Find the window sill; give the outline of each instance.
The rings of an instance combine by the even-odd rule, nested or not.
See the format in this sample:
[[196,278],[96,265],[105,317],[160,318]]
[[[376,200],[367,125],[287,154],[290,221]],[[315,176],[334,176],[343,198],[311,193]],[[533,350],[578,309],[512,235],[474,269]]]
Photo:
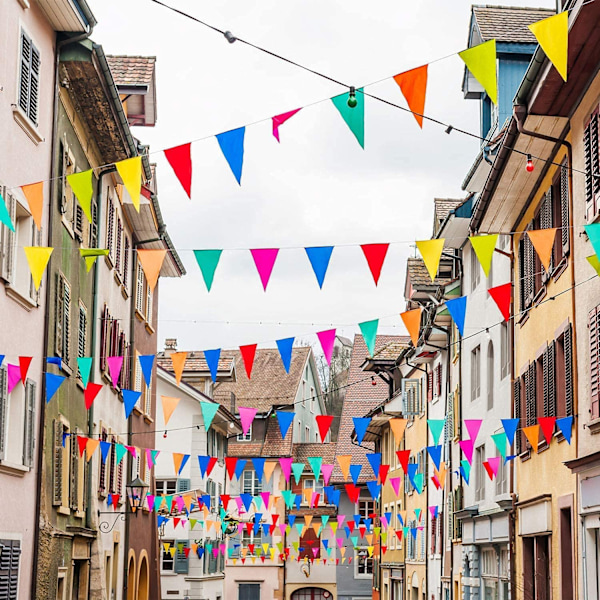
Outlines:
[[31,121],[20,107],[14,103],[12,106],[13,114],[13,118],[33,142],[36,146],[45,141],[45,140],[41,135],[37,126]]
[[25,9],[26,9],[30,8],[30,4],[29,0],[17,0],[20,5]]
[[146,322],[145,327],[147,332],[152,335],[155,333],[155,330],[150,323]]
[[139,407],[135,406],[133,408],[133,412],[138,416],[139,416],[143,414],[141,409]]
[[588,421],[587,427],[592,435],[595,435],[600,433],[600,417],[594,419],[589,422]]
[[83,511],[78,510],[74,513],[74,517],[80,519],[84,519],[85,515],[85,512]]
[[105,257],[104,258],[107,266],[111,271],[114,267],[114,266],[112,258],[110,255],[105,255]]
[[71,510],[67,507],[63,506],[59,506],[57,509],[57,513],[63,515],[68,516],[71,514]]
[[31,298],[23,294],[16,289],[9,283],[5,283],[5,287],[6,295],[16,302],[18,304],[27,311],[30,312],[34,308],[38,308],[38,303]]
[[145,316],[140,312],[138,308],[136,308],[135,311],[135,315],[138,320],[142,322],[146,321],[145,320]]
[[129,292],[126,287],[125,284],[122,284],[121,289],[121,293],[124,299],[128,299],[130,295]]
[[117,285],[118,286],[122,286],[122,280],[120,275],[117,271],[116,268],[113,273],[113,275],[115,282]]
[[145,414],[143,417],[146,424],[150,424],[149,425],[154,423],[154,419],[149,415]]
[[0,461],[0,472],[13,476],[22,477],[32,469],[24,465],[20,465],[16,463],[12,463],[7,461]]

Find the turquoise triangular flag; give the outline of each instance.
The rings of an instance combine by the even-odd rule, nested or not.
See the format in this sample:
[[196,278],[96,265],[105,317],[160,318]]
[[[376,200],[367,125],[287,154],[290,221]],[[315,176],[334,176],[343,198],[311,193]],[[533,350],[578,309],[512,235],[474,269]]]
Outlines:
[[370,356],[373,356],[375,349],[376,337],[378,328],[378,324],[379,320],[375,319],[367,322],[359,323],[359,326]]
[[222,253],[222,250],[194,250],[194,254],[201,271],[208,292],[210,292],[213,283],[214,275]]
[[200,402],[205,431],[208,431],[217,412],[221,404],[210,402]]
[[275,341],[276,342],[286,373],[289,373],[291,362],[292,350],[294,341],[293,337],[284,339]]
[[596,255],[600,258],[600,223],[597,223],[583,226]]
[[212,380],[214,382],[216,382],[217,378],[218,365],[221,352],[221,348],[217,349],[209,350],[204,350],[205,359],[210,371]]
[[429,428],[434,442],[434,445],[438,445],[441,434],[443,432],[445,424],[445,419],[438,419],[434,420],[432,419],[428,419],[427,422]]
[[92,357],[78,357],[77,361],[79,372],[81,376],[83,387],[86,388],[88,384],[92,365]]
[[0,222],[4,223],[11,231],[15,232],[14,226],[4,200],[0,193]]
[[352,132],[363,149],[364,149],[364,99],[363,88],[357,88],[355,97],[357,104],[352,108],[348,106],[349,92],[331,98],[334,105]]
[[244,145],[245,127],[243,127],[218,134],[216,137],[220,147],[237,181],[241,186],[241,181],[244,152]]
[[320,478],[320,474],[322,461],[322,457],[308,457],[307,459],[315,476],[316,481]]
[[127,448],[122,444],[115,444],[114,448],[116,457],[116,461],[117,467],[127,452]]
[[296,484],[298,484],[300,480],[302,474],[305,467],[305,463],[292,463],[291,467],[294,477]]
[[506,446],[507,438],[506,433],[502,432],[495,434],[491,435],[492,440],[498,449],[503,459],[506,459]]
[[50,373],[45,373],[46,385],[46,402],[50,401],[65,379],[65,377],[63,376]]

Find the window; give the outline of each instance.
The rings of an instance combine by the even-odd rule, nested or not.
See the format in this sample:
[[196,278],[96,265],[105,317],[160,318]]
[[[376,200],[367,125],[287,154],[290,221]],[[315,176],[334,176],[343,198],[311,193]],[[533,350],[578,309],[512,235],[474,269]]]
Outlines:
[[31,380],[27,379],[25,387],[25,391],[24,412],[25,410],[24,421],[23,448],[23,465],[30,468],[33,466],[34,460],[35,433],[34,429],[35,425],[36,389],[36,384]]
[[[596,419],[600,418],[600,369],[599,365],[600,357],[600,306],[595,308],[588,314],[589,322],[588,326],[589,332],[590,362],[590,387],[591,409],[591,418]],[[559,381],[559,376],[564,377],[563,370],[559,365],[564,364],[564,337],[563,341],[558,343],[557,362],[557,389],[561,388]],[[564,400],[560,398],[558,404],[564,404]]]
[[114,242],[115,238],[115,211],[112,193],[108,187],[107,190],[107,213],[106,236],[106,247],[109,251],[108,255],[112,263],[114,264],[115,258],[115,246]]
[[169,495],[177,493],[177,479],[168,479],[162,480],[156,479],[155,482],[156,491],[156,495],[162,496],[163,495]]
[[63,364],[69,365],[71,357],[70,328],[71,326],[70,314],[71,294],[71,287],[69,283],[63,275],[59,273],[57,282],[58,288],[56,307],[55,342],[55,351],[56,355],[62,358]]
[[485,498],[485,482],[486,472],[483,463],[485,460],[485,448],[483,445],[476,448],[475,455],[475,501],[483,501]]
[[523,551],[523,576],[524,598],[540,599],[550,598],[550,561],[549,557],[550,547],[550,536],[539,536],[535,537],[522,537]]
[[[126,366],[130,364],[131,347],[126,340],[124,329],[121,329],[119,320],[112,317],[106,305],[105,304],[101,319],[100,346],[100,369],[108,378],[108,367],[106,358],[112,356],[123,356],[123,363],[124,367],[121,371],[118,382],[118,386],[122,389],[130,389],[131,369]],[[141,392],[141,386],[134,389]],[[139,367],[136,371],[140,371]]]
[[68,513],[69,505],[69,462],[71,442],[72,442],[68,426],[58,419],[54,421],[53,478],[53,505],[58,506]]
[[311,386],[310,391],[310,409],[312,413],[314,413],[316,408],[316,395],[315,388]]
[[559,526],[560,546],[560,584],[561,592],[560,596],[561,600],[572,600],[574,596],[574,579],[573,558],[575,551],[573,544],[573,523],[571,506],[570,507],[560,508]]
[[509,375],[510,371],[510,334],[508,325],[505,321],[501,325],[501,379],[503,379]]
[[358,514],[360,514],[362,518],[373,518],[372,515],[376,514],[375,506],[375,502],[371,500],[364,499],[360,499],[359,501]]
[[241,488],[243,493],[251,494],[253,496],[258,496],[262,491],[262,482],[257,476],[256,472],[252,469],[246,469],[243,473],[242,480],[242,484]]
[[123,267],[122,280],[123,278],[123,285],[128,294],[129,292],[127,289],[129,279],[128,274],[129,276],[129,265],[130,243],[129,239],[125,234],[124,239]]
[[161,572],[174,572],[175,559],[174,557],[176,549],[175,541],[171,539],[167,539],[162,541],[161,566]]
[[141,264],[137,260],[137,271],[136,288],[135,307],[138,312],[143,315],[144,313],[144,299],[145,283],[145,279],[143,271]]
[[491,340],[488,345],[487,360],[487,410],[492,410],[494,402],[494,387],[495,383],[494,374],[494,354],[493,345]]
[[174,570],[175,573],[182,574],[187,574],[188,572],[189,540],[176,540],[175,543]]
[[246,434],[242,433],[238,434],[236,439],[240,442],[252,441],[252,426],[251,424]]
[[123,256],[122,257],[123,234],[123,227],[122,223],[121,218],[117,216],[117,223],[115,245],[115,270],[118,275],[122,278]]
[[354,549],[355,553],[355,577],[371,577],[373,574],[373,564],[374,560],[372,556],[369,555],[369,551],[367,547],[358,547]]
[[[98,491],[99,495],[104,496],[106,491],[107,481],[107,464],[109,457],[107,454],[106,460],[102,460],[98,461],[99,465]],[[108,442],[108,433],[105,427],[101,427],[100,441],[104,442]],[[111,452],[112,448],[109,448],[108,452]]]
[[496,494],[500,495],[508,493],[508,468],[503,459],[501,458],[496,476]]
[[481,367],[480,362],[480,346],[478,346],[471,351],[471,401],[477,400],[480,395],[480,389],[481,375],[480,371]]
[[401,387],[403,398],[403,412],[406,418],[411,419],[420,414],[423,410],[422,393],[421,380],[417,379],[403,379],[401,383]]
[[302,480],[303,491],[303,495],[302,499],[303,503],[308,504],[312,503],[312,498],[313,494],[319,494],[319,502],[323,504],[324,494],[324,483],[322,479],[317,480],[308,478]]
[[239,583],[238,594],[238,600],[260,600],[261,597],[260,592],[260,583]]
[[0,598],[3,600],[17,600],[18,596],[19,563],[21,552],[20,540],[14,540],[0,539]]
[[440,362],[435,368],[435,388],[434,397],[439,398],[442,396],[442,366]]
[[306,442],[310,442],[310,430],[309,426],[305,426],[305,436],[303,441]]
[[586,213],[588,222],[594,220],[598,213],[598,206],[597,201],[600,196],[600,177],[597,176],[600,172],[600,150],[598,137],[599,121],[598,108],[592,114],[585,128],[584,135],[585,180]]
[[20,66],[18,100],[18,105],[33,124],[38,125],[40,73],[40,53],[28,35],[22,29],[20,43]]
[[258,528],[255,533],[253,526],[249,531],[245,526],[242,533],[242,544],[245,548],[250,544],[254,544],[255,546],[259,546],[263,543],[262,538],[262,528]]
[[308,527],[300,538],[298,558],[301,559],[306,558],[310,559],[315,558],[320,558],[320,539],[317,535],[313,527]]
[[427,402],[431,402],[433,399],[434,375],[433,370],[430,370],[427,374]]
[[307,394],[307,383],[306,379],[303,379],[302,384],[302,405],[304,408],[306,404]]
[[146,320],[149,325],[152,326],[153,320],[153,291],[146,282]]
[[145,390],[144,394],[145,398],[144,407],[144,414],[148,416],[152,415],[152,382],[146,385],[144,381],[143,386]]

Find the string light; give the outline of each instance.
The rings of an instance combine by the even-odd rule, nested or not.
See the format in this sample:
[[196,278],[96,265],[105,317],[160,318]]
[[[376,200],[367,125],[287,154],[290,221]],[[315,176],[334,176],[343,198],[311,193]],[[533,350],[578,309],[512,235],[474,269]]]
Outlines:
[[350,87],[349,94],[349,96],[347,102],[348,107],[352,108],[356,107],[358,103],[356,97],[356,92],[355,87]]
[[533,161],[532,156],[531,154],[527,154],[526,170],[531,173],[534,169],[534,165]]

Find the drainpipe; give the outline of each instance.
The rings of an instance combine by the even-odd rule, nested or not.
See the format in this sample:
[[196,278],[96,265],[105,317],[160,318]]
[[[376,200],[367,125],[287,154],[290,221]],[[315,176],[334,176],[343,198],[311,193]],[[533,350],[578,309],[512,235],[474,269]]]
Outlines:
[[[511,508],[508,514],[509,526],[509,563],[510,585],[510,592],[511,600],[516,600],[517,596],[516,569],[516,507],[517,495],[515,492],[515,460],[510,461],[510,493],[512,504]],[[511,347],[514,349],[515,318],[510,319],[510,335]],[[513,352],[511,363],[511,380],[514,386],[515,376],[515,357]],[[510,261],[510,280],[514,282],[514,261]],[[511,297],[512,306],[515,307],[514,286],[511,286]],[[514,418],[515,409],[513,396],[511,399],[511,417]],[[511,242],[511,252],[514,257],[514,236],[510,236]],[[522,435],[518,431],[516,435]],[[511,389],[511,397],[513,393]]]
[[[37,574],[39,559],[42,474],[45,440],[45,395],[46,391],[45,378],[42,378],[41,385],[40,418],[39,416],[36,485],[35,532],[34,537],[32,567],[33,576],[31,590],[31,599],[36,600],[38,583]],[[57,42],[55,52],[53,113],[50,174],[51,181],[56,168],[56,136],[58,127],[59,81],[60,50],[66,45],[84,40],[92,35],[96,23],[93,17],[86,31],[79,35]],[[52,247],[52,224],[54,187],[50,192],[50,199],[48,215],[48,246]],[[47,310],[46,312],[43,341],[43,354],[47,353],[49,333]],[[46,308],[51,305],[50,282],[46,281],[45,302]]]
[[571,164],[572,150],[572,146],[568,141],[537,132],[525,129],[524,125],[528,112],[527,107],[522,104],[516,104],[513,108],[517,128],[520,134],[563,145],[567,148],[569,159],[569,164]]

